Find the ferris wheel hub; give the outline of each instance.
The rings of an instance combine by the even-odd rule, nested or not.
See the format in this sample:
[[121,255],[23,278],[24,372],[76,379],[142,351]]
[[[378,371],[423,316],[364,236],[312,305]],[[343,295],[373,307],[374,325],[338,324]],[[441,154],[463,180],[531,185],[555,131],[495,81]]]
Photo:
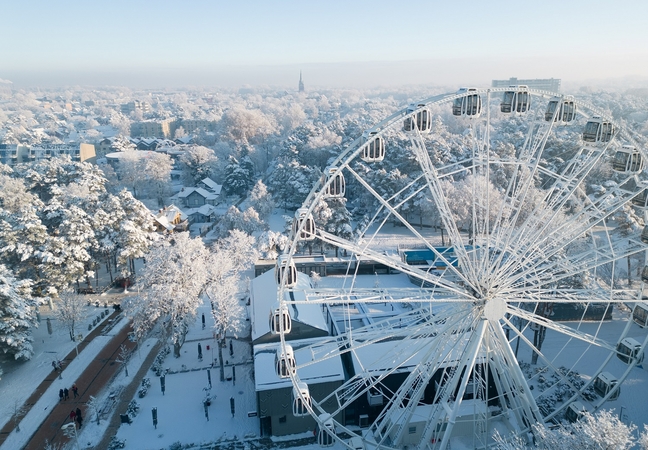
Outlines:
[[502,319],[505,315],[507,308],[507,303],[505,299],[500,297],[495,297],[487,300],[484,306],[483,313],[483,317],[492,322],[496,322]]

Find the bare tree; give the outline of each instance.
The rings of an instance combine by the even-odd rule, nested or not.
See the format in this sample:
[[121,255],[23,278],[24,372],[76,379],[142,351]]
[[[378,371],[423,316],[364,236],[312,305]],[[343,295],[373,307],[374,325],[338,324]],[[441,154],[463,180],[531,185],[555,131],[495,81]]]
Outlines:
[[127,365],[129,361],[131,352],[130,351],[123,343],[120,347],[118,357],[115,361],[121,364],[122,364],[125,370],[125,376],[127,377],[129,376],[128,369]]
[[61,293],[58,303],[56,301],[56,309],[54,313],[55,318],[68,330],[71,340],[75,341],[76,331],[78,324],[88,316],[84,308],[85,299],[79,295],[69,291]]

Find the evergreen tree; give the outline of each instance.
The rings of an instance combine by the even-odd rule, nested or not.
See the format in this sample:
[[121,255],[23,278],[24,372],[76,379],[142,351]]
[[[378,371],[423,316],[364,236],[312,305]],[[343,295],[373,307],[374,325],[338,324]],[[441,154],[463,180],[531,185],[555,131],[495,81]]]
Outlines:
[[32,338],[32,329],[38,326],[36,311],[38,304],[30,295],[31,287],[31,280],[17,280],[11,271],[7,269],[5,265],[0,265],[0,350],[11,355],[17,360],[29,360],[33,355]]

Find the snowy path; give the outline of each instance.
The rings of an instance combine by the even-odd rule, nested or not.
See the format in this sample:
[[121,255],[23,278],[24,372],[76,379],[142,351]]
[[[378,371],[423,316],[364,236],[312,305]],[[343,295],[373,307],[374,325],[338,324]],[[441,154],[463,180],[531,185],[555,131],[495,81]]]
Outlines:
[[58,393],[61,388],[69,387],[83,372],[89,364],[98,354],[112,338],[116,335],[128,324],[127,320],[122,319],[112,330],[105,335],[98,336],[94,339],[88,345],[62,372],[62,380],[56,380],[33,406],[30,410],[20,422],[21,432],[15,431],[11,432],[0,448],[0,450],[13,450],[24,447],[43,422],[48,416],[53,408],[60,403]]

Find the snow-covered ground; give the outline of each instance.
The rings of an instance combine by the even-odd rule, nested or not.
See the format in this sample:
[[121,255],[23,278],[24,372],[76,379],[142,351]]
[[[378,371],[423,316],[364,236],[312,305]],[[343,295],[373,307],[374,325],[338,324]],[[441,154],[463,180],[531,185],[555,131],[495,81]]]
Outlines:
[[[124,327],[128,324],[127,320],[121,319],[107,334],[95,337],[62,372],[60,380],[56,380],[52,384],[22,419],[20,423],[21,432],[13,431],[4,442],[0,449],[9,450],[23,448],[33,434],[50,413],[53,407],[59,403],[58,389],[70,388],[71,384],[81,375],[88,365],[111,339]],[[39,385],[44,375],[40,380],[37,374],[31,374],[29,370],[24,370],[25,365],[19,370],[14,371],[14,376],[8,381],[7,385],[3,385],[2,398],[11,398],[12,392],[11,388],[25,391],[29,385],[27,379],[35,383],[35,387]],[[25,401],[14,394],[14,401]],[[12,410],[2,412],[11,416]],[[51,363],[47,374],[51,370]]]
[[[43,305],[40,309],[41,321],[39,327],[34,330],[34,356],[27,362],[18,362],[3,356],[2,363],[3,374],[0,380],[0,394],[3,406],[0,410],[0,427],[4,426],[12,416],[16,402],[21,406],[24,402],[52,370],[52,361],[62,359],[75,348],[75,343],[71,341],[67,328],[59,325],[48,305]],[[79,325],[77,333],[85,335],[89,332],[88,325],[104,308],[98,308],[93,305],[86,307],[87,319]],[[69,376],[68,367],[64,367],[63,375],[66,385],[57,387],[56,392],[52,399],[58,400],[58,389],[62,387],[69,387],[73,378]],[[96,301],[98,298],[102,303],[102,307],[104,301],[112,302],[112,297],[88,296],[88,300]],[[79,354],[85,358],[90,356],[89,347]],[[48,317],[52,325],[52,334],[48,333],[47,321]]]

